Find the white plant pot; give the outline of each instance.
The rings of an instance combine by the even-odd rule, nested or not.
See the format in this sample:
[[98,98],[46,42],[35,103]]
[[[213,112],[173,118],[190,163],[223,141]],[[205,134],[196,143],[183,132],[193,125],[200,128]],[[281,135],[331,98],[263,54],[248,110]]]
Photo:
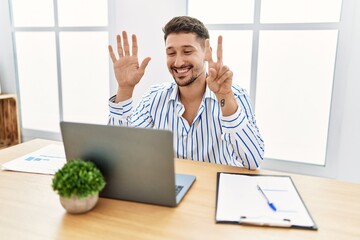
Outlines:
[[84,213],[89,211],[94,208],[98,200],[98,192],[97,194],[84,198],[80,198],[75,196],[70,198],[65,198],[60,196],[60,200],[61,204],[68,213],[75,214]]

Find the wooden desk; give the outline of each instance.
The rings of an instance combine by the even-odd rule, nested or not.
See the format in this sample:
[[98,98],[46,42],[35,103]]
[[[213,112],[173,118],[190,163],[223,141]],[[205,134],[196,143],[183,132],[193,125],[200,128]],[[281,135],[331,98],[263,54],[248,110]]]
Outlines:
[[[66,214],[59,202],[57,194],[51,190],[51,182],[52,176],[46,175],[0,171],[0,235],[2,239],[170,239],[288,239],[348,239],[360,239],[360,185],[321,178],[298,175],[291,175],[301,195],[318,226],[318,231],[245,226],[215,223],[215,210],[216,172],[220,171],[239,172],[250,172],[240,168],[183,160],[176,160],[176,172],[181,173],[187,173],[196,175],[197,179],[193,186],[178,207],[173,208],[101,198],[96,207],[91,212],[81,215],[74,215]],[[44,140],[33,140],[33,141],[17,145],[0,151],[0,164],[12,159],[38,149],[52,142]],[[281,174],[274,172],[261,170],[254,173]]]

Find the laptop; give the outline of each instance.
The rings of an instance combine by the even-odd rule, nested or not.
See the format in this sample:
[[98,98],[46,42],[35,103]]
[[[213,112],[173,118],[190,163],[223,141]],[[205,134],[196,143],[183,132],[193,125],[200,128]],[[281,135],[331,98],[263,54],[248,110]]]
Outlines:
[[196,178],[195,176],[183,174],[175,174],[174,159],[173,140],[172,131],[151,129],[103,125],[82,123],[68,122],[61,121],[60,126],[67,160],[74,159],[80,159],[93,162],[97,166],[104,176],[106,182],[106,186],[99,194],[100,197],[133,201],[173,207],[178,205],[192,185]]

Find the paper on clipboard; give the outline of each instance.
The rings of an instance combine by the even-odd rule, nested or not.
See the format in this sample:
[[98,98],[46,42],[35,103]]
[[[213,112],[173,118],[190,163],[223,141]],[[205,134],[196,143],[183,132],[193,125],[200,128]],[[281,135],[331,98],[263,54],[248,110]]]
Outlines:
[[[296,227],[313,229],[317,229],[316,225],[310,215],[295,187],[290,177],[286,176],[254,175],[249,175],[226,173],[218,173],[217,200],[216,217],[216,221],[220,223],[225,222],[245,224],[273,226],[286,227]],[[276,211],[270,208],[257,186],[261,186],[266,195],[276,206]]]

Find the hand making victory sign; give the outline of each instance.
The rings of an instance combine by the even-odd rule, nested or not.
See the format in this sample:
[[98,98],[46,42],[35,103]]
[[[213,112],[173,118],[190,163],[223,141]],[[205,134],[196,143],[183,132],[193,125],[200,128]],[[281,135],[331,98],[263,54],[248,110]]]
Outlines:
[[232,114],[236,111],[238,106],[234,97],[232,89],[232,81],[233,73],[227,66],[223,65],[222,56],[223,49],[222,46],[222,36],[218,36],[217,57],[217,62],[214,61],[212,57],[212,51],[210,46],[209,39],[206,40],[205,45],[205,49],[206,53],[205,60],[208,61],[208,75],[206,79],[207,84],[210,90],[215,93],[216,96],[221,105],[222,109],[223,116],[227,116]]
[[117,35],[117,51],[119,56],[118,60],[114,53],[113,49],[111,45],[108,46],[110,56],[112,60],[114,69],[115,76],[118,83],[118,93],[115,101],[117,102],[125,100],[131,98],[134,90],[135,85],[138,84],[143,75],[148,64],[151,59],[150,57],[145,58],[139,66],[138,59],[138,48],[136,35],[132,35],[132,56],[130,50],[127,34],[124,30],[122,33],[123,43],[120,35]]

